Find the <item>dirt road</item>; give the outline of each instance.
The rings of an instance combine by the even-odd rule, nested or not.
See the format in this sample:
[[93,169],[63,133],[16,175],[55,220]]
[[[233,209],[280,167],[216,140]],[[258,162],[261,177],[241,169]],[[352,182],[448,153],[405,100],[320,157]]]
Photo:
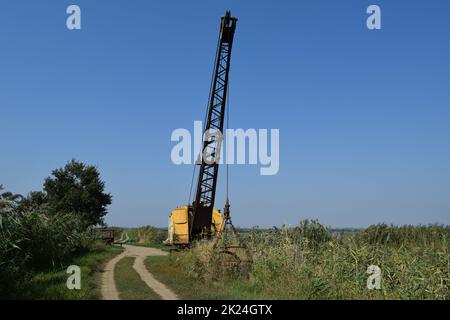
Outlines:
[[158,256],[167,255],[167,253],[161,250],[153,248],[124,245],[125,251],[114,258],[107,263],[102,277],[102,284],[101,291],[103,300],[119,300],[119,293],[117,290],[114,279],[114,268],[117,262],[126,257],[135,257],[135,261],[133,267],[145,283],[164,300],[177,300],[179,299],[175,293],[174,293],[162,283],[155,279],[151,273],[146,268],[144,264],[145,258],[149,256]]

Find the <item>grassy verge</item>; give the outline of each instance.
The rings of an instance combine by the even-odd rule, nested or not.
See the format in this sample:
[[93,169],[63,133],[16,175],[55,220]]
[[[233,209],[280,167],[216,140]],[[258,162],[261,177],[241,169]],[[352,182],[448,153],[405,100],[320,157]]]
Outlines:
[[100,299],[100,287],[101,283],[100,272],[105,263],[123,250],[120,248],[97,243],[85,252],[77,254],[72,260],[67,262],[67,265],[76,265],[80,267],[81,271],[81,290],[69,290],[66,286],[66,281],[69,276],[66,272],[66,268],[59,268],[51,271],[41,272],[32,276],[23,291],[23,296],[20,298],[27,299],[52,300],[71,300]]
[[168,256],[153,256],[149,257],[144,261],[147,268],[154,276],[158,280],[163,283],[176,293],[181,299],[204,300],[213,299],[211,300],[228,299],[259,299],[258,295],[248,291],[240,280],[236,279],[225,282],[204,282],[186,273],[180,258],[184,253],[175,252]]
[[125,257],[117,263],[114,271],[114,275],[117,288],[119,292],[119,296],[121,300],[159,300],[162,298],[148,287],[144,281],[140,277],[138,273],[133,269],[133,265],[135,258],[129,257]]

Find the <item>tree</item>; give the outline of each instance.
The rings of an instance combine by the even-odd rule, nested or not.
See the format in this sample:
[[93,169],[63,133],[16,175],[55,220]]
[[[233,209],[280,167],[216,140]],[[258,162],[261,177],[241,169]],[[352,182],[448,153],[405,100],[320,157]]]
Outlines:
[[78,214],[86,227],[104,223],[103,218],[107,213],[107,206],[111,204],[112,200],[111,194],[104,192],[105,184],[100,178],[100,174],[95,166],[87,165],[73,159],[62,169],[57,169],[52,172],[52,176],[45,179],[44,186],[44,190],[46,194],[46,201],[49,211],[54,214],[64,213]]
[[18,208],[20,212],[23,212],[41,208],[46,205],[47,201],[47,197],[45,193],[40,191],[32,191],[20,202]]
[[21,201],[24,197],[22,195],[18,194],[14,194],[10,192],[6,191],[7,192],[2,192],[4,189],[3,185],[0,184],[0,200],[4,200],[13,202],[17,203]]
[[15,206],[19,204],[24,198],[22,195],[18,194],[14,194],[10,192],[6,191],[6,192],[3,191],[4,189],[3,185],[0,184],[0,209],[7,207]]

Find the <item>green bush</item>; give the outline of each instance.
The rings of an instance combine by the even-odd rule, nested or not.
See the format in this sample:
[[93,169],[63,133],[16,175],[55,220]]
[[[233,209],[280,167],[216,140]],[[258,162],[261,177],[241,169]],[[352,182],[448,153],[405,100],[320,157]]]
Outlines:
[[82,227],[82,223],[77,216],[70,214],[48,215],[40,208],[29,212],[18,212],[16,207],[12,204],[3,202],[0,211],[0,284],[0,297],[9,296],[25,282],[29,273],[50,268],[58,268],[75,252],[87,247],[91,242],[92,238],[90,232]]

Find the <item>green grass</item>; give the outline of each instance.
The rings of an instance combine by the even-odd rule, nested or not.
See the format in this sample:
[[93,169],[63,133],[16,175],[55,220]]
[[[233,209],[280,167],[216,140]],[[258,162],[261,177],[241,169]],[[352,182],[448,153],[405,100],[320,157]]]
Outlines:
[[117,263],[114,271],[114,275],[117,288],[119,292],[119,298],[122,300],[159,300],[162,298],[148,287],[144,281],[140,277],[138,273],[133,269],[133,265],[135,258],[129,257],[125,257]]
[[[450,228],[443,226],[398,227],[379,225],[344,236],[330,238],[321,228],[314,224],[304,225],[297,229],[279,229],[250,232],[245,240],[252,253],[253,264],[249,276],[226,276],[218,279],[214,275],[218,268],[213,259],[214,252],[210,243],[200,243],[192,249],[162,257],[149,257],[146,261],[146,266],[153,275],[185,299],[414,299],[429,299],[450,300]],[[369,265],[378,265],[382,271],[381,290],[368,290],[366,284],[369,276],[366,272]]]
[[190,276],[184,272],[182,262],[178,258],[182,256],[184,252],[175,252],[168,256],[153,256],[149,257],[144,261],[147,268],[153,275],[156,279],[163,283],[178,295],[182,299],[200,300],[241,299],[256,299],[260,298],[252,292],[247,292],[247,289],[240,279],[230,280],[225,283],[219,282],[204,282],[199,279]]
[[163,283],[178,295],[182,299],[210,299],[210,290],[204,290],[207,288],[200,289],[200,284],[192,278],[188,276],[182,271],[177,263],[176,258],[177,253],[173,253],[171,256],[155,256],[147,257],[145,261],[145,266],[153,275],[156,279]]
[[66,268],[59,268],[53,271],[41,272],[32,276],[27,285],[23,289],[21,299],[28,299],[51,300],[81,300],[100,299],[100,293],[101,277],[100,272],[104,264],[116,255],[122,252],[121,248],[96,243],[87,252],[80,253],[69,262],[68,265],[78,265],[81,270],[81,290],[69,290],[66,286],[66,281],[70,275],[66,273]]

